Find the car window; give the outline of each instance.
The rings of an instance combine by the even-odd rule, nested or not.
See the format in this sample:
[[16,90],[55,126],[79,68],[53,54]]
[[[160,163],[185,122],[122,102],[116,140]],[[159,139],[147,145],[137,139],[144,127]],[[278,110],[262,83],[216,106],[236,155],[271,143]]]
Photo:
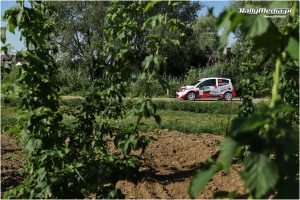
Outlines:
[[208,80],[207,80],[199,84],[198,88],[201,88],[207,86],[215,86],[216,84],[216,79],[210,79]]
[[229,80],[225,79],[218,79],[218,85],[220,86],[224,86],[229,84]]

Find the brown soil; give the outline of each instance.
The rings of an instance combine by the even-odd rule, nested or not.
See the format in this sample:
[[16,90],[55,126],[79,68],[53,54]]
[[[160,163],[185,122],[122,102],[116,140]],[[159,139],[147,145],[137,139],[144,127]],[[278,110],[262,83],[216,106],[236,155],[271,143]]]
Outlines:
[[[117,187],[124,193],[126,198],[144,199],[163,198],[171,198],[182,199],[189,198],[188,191],[191,178],[197,170],[203,168],[207,159],[216,155],[223,137],[210,134],[193,135],[181,133],[175,131],[161,130],[155,133],[146,133],[146,135],[153,136],[157,140],[150,143],[145,152],[144,156],[145,160],[142,165],[137,181],[134,183],[127,180],[122,180],[117,183]],[[18,172],[24,158],[20,152],[21,148],[15,144],[17,143],[12,137],[1,134],[1,193],[17,185],[22,179]],[[222,172],[217,173],[203,191],[197,198],[211,198],[214,192],[235,192],[238,194],[237,198],[245,194],[245,190],[243,188],[243,184],[239,177],[238,172],[240,169],[240,165],[233,165],[230,174],[226,175]]]
[[20,168],[24,159],[24,158],[21,153],[21,147],[16,144],[16,140],[13,137],[1,134],[1,198],[2,196],[4,191],[8,190],[20,183],[22,179],[18,171]]
[[[170,198],[183,199],[190,198],[188,194],[188,190],[191,178],[197,170],[203,168],[205,161],[212,156],[216,155],[219,149],[219,144],[223,137],[210,134],[193,135],[180,133],[175,131],[170,132],[166,130],[162,130],[157,134],[149,134],[156,138],[156,141],[152,142],[147,148],[144,155],[146,159],[140,171],[139,181],[135,184],[126,180],[119,181],[117,185],[125,195],[126,198],[150,199],[157,198]],[[198,198],[211,198],[214,192],[236,192],[238,196],[236,197],[241,197],[245,192],[243,188],[243,184],[238,173],[240,166],[234,164],[231,171],[228,175],[221,171],[214,176],[211,182],[207,185],[202,194],[199,195]]]

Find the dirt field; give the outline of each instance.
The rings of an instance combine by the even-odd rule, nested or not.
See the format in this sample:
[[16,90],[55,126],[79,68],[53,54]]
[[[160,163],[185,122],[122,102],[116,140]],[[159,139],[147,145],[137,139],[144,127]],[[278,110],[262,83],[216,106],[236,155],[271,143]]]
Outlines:
[[21,178],[18,172],[18,170],[21,166],[24,157],[20,154],[21,148],[20,146],[16,145],[16,141],[12,137],[1,134],[1,198],[4,190],[5,191],[17,185],[21,180]]
[[[157,198],[178,198],[182,199],[189,198],[188,193],[188,188],[192,175],[200,168],[204,166],[204,161],[218,152],[219,144],[223,137],[210,134],[202,134],[198,136],[189,134],[185,134],[174,131],[161,130],[157,133],[147,133],[147,135],[153,135],[156,139],[147,148],[144,155],[145,161],[141,167],[137,182],[135,183],[124,180],[118,181],[117,186],[125,195],[126,198],[146,198],[150,199]],[[2,192],[16,185],[20,180],[17,170],[21,167],[22,156],[19,155],[20,148],[15,143],[14,139],[8,136],[1,135],[1,172],[1,192]],[[211,198],[214,192],[220,192],[224,191],[237,193],[236,198],[241,197],[245,194],[242,183],[239,177],[238,172],[240,168],[238,165],[234,165],[229,175],[225,175],[222,171],[214,176],[210,184],[206,187],[204,191],[198,198]],[[16,157],[15,153],[19,154]]]
[[[149,199],[158,198],[171,198],[182,199],[189,198],[188,193],[189,184],[192,176],[197,170],[203,166],[203,162],[217,152],[219,148],[219,144],[223,137],[210,134],[202,134],[198,136],[189,134],[185,134],[174,131],[170,132],[166,130],[162,130],[156,135],[152,135],[158,140],[151,143],[145,152],[145,156],[147,159],[141,169],[141,175],[137,184],[125,180],[123,181],[119,181],[117,185],[120,188],[127,198],[145,198]],[[239,165],[234,165],[229,176],[221,172],[215,175],[212,181],[199,196],[198,198],[211,198],[214,192],[220,191],[236,192],[238,196],[236,197],[242,197],[245,192],[243,188],[243,184],[238,175]]]

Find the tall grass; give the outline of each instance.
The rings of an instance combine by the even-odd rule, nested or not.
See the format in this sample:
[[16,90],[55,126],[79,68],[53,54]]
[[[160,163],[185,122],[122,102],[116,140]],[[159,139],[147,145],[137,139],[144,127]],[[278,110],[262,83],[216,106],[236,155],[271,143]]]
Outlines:
[[235,67],[231,65],[227,65],[223,63],[217,63],[217,64],[203,68],[197,68],[199,69],[192,68],[188,71],[185,77],[184,83],[187,84],[193,82],[202,78],[211,77],[224,77],[228,78],[235,79],[236,75],[238,74]]
[[176,92],[183,84],[183,78],[170,76],[166,75],[161,76],[161,77],[164,83],[165,82],[167,87],[164,88],[158,80],[154,79],[147,80],[143,79],[140,79],[138,74],[134,74],[133,76],[132,74],[132,80],[137,80],[132,82],[128,92],[128,96],[138,96],[139,94],[143,94],[147,92],[149,94],[154,97],[174,97]]

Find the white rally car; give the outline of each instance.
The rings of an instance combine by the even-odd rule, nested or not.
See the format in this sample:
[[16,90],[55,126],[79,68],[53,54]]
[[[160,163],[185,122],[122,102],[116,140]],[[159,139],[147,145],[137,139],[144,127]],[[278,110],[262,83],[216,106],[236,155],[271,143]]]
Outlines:
[[176,93],[176,97],[180,99],[195,100],[195,99],[204,98],[212,98],[214,97],[219,99],[223,99],[227,101],[232,100],[232,98],[236,96],[236,92],[234,87],[230,79],[226,78],[211,77],[209,78],[204,78],[197,81],[186,86],[180,88]]

